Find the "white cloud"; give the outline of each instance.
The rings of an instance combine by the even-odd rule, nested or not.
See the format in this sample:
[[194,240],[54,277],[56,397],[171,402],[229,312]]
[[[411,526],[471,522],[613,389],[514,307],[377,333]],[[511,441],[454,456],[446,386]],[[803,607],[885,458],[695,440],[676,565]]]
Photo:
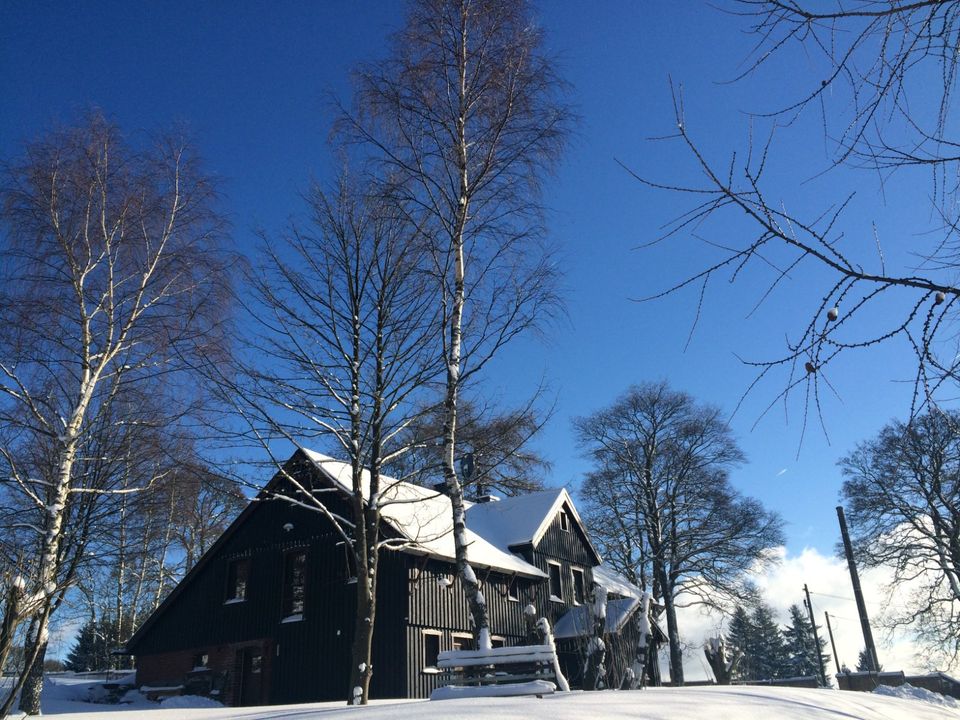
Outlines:
[[[832,656],[823,613],[829,611],[840,662],[854,668],[864,643],[846,560],[823,554],[812,548],[806,548],[798,555],[790,555],[784,547],[777,550],[781,563],[755,579],[762,592],[764,600],[773,608],[780,623],[786,625],[789,605],[796,604],[803,608],[803,587],[805,583],[809,586],[816,619],[821,628],[821,636],[828,641],[827,652]],[[881,666],[886,670],[903,670],[907,672],[924,672],[936,669],[925,664],[927,658],[908,636],[901,632],[894,634],[880,627],[879,622],[888,601],[885,586],[890,574],[881,570],[865,570],[859,574]],[[693,680],[711,677],[703,657],[702,644],[705,638],[726,631],[726,618],[698,607],[678,609],[678,622],[682,638],[688,647],[684,665],[687,679]],[[836,665],[831,657],[828,675],[836,673]],[[665,678],[667,664],[662,664]]]

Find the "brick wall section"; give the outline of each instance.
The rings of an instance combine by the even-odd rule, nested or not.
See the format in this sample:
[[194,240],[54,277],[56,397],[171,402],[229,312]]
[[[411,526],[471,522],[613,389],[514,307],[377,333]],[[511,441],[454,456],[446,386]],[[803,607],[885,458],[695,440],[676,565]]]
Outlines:
[[269,640],[193,648],[186,650],[138,656],[136,660],[137,686],[164,687],[183,685],[194,670],[196,658],[203,653],[208,655],[207,666],[212,677],[216,678],[221,693],[212,696],[226,705],[234,706],[239,704],[239,679],[241,672],[239,651],[246,648],[255,648],[262,652],[262,703],[268,703],[270,696],[270,682],[273,656]]

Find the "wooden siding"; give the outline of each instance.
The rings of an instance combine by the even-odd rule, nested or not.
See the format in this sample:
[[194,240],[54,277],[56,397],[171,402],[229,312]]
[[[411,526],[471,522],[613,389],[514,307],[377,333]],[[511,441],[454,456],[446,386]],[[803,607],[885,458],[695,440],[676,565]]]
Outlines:
[[[278,499],[253,501],[257,504],[208,559],[202,569],[183,582],[176,596],[151,619],[151,624],[135,642],[137,657],[193,651],[256,640],[270,642],[270,701],[276,703],[346,699],[349,688],[349,660],[353,631],[356,585],[351,581],[342,537],[322,514]],[[405,657],[403,629],[404,604],[398,601],[406,591],[406,564],[394,552],[383,552],[378,583],[378,613],[374,641],[374,667],[392,668]],[[298,548],[307,548],[305,607],[301,620],[282,621],[283,554]],[[250,559],[250,568],[245,600],[226,603],[229,563],[240,558]],[[401,674],[375,672],[370,694],[375,697],[403,697],[407,690]],[[343,498],[331,494],[324,499],[332,511],[346,515],[350,512]]]
[[[472,635],[471,622],[466,597],[461,583],[455,574],[455,566],[451,563],[407,555],[407,614],[405,626],[407,696],[412,697],[427,697],[440,683],[440,676],[425,669],[423,637],[424,631],[438,631],[441,635],[440,650],[452,650],[454,634]],[[508,593],[509,576],[493,572],[480,572],[478,576],[488,608],[491,635],[502,638],[507,646],[521,644],[525,635],[523,609],[531,592],[541,583],[537,579],[514,577],[520,600],[509,600]]]
[[[585,536],[571,515],[570,530],[562,530],[559,513],[553,519],[536,546],[528,545],[512,548],[528,562],[549,575],[549,561],[559,563],[561,568],[562,603],[550,599],[549,583],[545,581],[537,587],[533,601],[538,613],[538,617],[546,617],[553,625],[575,604],[571,568],[581,568],[584,572],[585,589],[588,593],[593,580],[592,566],[595,560]],[[569,508],[563,506],[569,513]]]
[[[257,642],[269,652],[264,664],[270,675],[265,681],[271,703],[286,703],[347,698],[356,586],[351,581],[342,537],[320,513],[279,500],[258,500],[225,536],[134,639],[134,652],[154,668],[172,667],[174,656]],[[380,563],[371,691],[372,698],[426,697],[439,683],[439,676],[424,670],[423,631],[440,632],[440,650],[452,650],[454,634],[471,634],[471,625],[466,598],[452,562],[425,558],[405,552],[382,551]],[[507,646],[521,643],[525,635],[524,606],[533,601],[539,615],[555,623],[574,603],[571,567],[583,568],[586,588],[593,581],[592,566],[596,559],[576,522],[565,532],[556,516],[537,545],[515,548],[522,557],[546,573],[550,559],[561,563],[563,602],[550,601],[547,580],[510,576],[493,571],[478,573],[489,610],[491,634],[502,638]],[[298,548],[307,548],[305,607],[301,620],[282,623],[283,554]],[[249,559],[250,568],[245,600],[226,603],[229,564],[236,559]],[[350,510],[343,497],[330,493],[323,498],[333,512],[349,516]],[[321,476],[308,462],[296,471]],[[509,582],[515,583],[518,600],[509,600]],[[235,668],[223,667],[220,672],[236,672]]]

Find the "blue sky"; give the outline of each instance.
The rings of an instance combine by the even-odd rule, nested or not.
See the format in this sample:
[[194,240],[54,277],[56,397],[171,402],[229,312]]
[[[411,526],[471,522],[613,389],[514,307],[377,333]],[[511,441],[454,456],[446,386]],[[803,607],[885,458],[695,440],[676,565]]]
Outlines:
[[[697,181],[688,157],[676,143],[649,140],[675,129],[669,81],[683,85],[686,125],[715,161],[725,163],[732,149],[744,149],[750,122],[747,112],[773,110],[798,93],[815,73],[801,54],[787,54],[767,71],[732,85],[754,43],[742,19],[724,14],[704,2],[541,2],[541,19],[582,119],[558,174],[547,183],[548,226],[566,277],[567,316],[542,339],[527,339],[506,350],[487,377],[489,393],[506,402],[525,396],[544,378],[557,411],[537,444],[554,465],[552,483],[575,486],[588,465],[575,446],[569,419],[601,409],[632,383],[660,379],[731,412],[754,375],[735,356],[764,360],[781,352],[784,336],[800,330],[819,297],[816,272],[798,274],[788,288],[774,294],[749,320],[744,319],[762,291],[763,272],[733,284],[717,277],[690,345],[685,349],[698,294],[689,290],[655,302],[630,301],[660,291],[713,258],[708,247],[686,237],[645,250],[636,249],[659,235],[661,226],[687,208],[688,199],[643,188],[617,164],[617,159],[645,176],[666,181]],[[275,230],[302,209],[299,197],[311,178],[324,179],[330,170],[328,92],[348,99],[350,67],[383,54],[385,37],[400,20],[402,5],[395,2],[28,2],[0,2],[0,156],[9,157],[26,140],[94,104],[130,132],[186,124],[210,170],[219,177],[238,245],[252,247],[257,226]],[[838,538],[835,511],[840,480],[835,460],[892,418],[908,412],[912,366],[907,346],[894,343],[839,363],[829,377],[843,399],[827,399],[825,410],[829,444],[816,421],[810,423],[801,446],[802,401],[774,409],[754,428],[757,417],[782,387],[782,377],[758,386],[731,423],[751,462],[733,475],[735,484],[785,516],[791,553],[810,546],[829,554]],[[804,117],[778,132],[770,173],[770,196],[803,213],[821,209],[864,180],[843,170],[815,178],[828,164],[828,150],[816,116]],[[907,225],[908,210],[925,202],[926,188],[895,177],[884,196],[866,182],[847,217],[853,243],[872,242],[868,225],[876,219],[891,262],[905,262],[914,228]],[[716,240],[743,228],[713,226],[703,230]]]

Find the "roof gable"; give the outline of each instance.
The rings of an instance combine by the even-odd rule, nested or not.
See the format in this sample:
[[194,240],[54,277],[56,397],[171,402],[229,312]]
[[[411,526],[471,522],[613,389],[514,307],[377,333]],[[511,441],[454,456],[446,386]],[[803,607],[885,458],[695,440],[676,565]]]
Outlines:
[[[378,501],[383,519],[393,527],[409,543],[401,549],[410,552],[418,552],[449,561],[455,560],[451,501],[448,496],[425,487],[383,476]],[[510,573],[542,578],[547,577],[542,571],[491,541],[483,534],[470,527],[468,522],[467,534],[468,557],[471,564]],[[347,493],[352,492],[352,467],[348,464],[306,449],[304,454],[337,486]],[[365,498],[369,498],[369,472],[364,470],[361,488]]]
[[501,549],[508,549],[527,544],[538,545],[562,508],[568,511],[596,564],[603,560],[592,543],[570,495],[565,488],[554,488],[530,494],[505,498],[496,502],[481,503],[471,506],[467,512],[467,525]]

